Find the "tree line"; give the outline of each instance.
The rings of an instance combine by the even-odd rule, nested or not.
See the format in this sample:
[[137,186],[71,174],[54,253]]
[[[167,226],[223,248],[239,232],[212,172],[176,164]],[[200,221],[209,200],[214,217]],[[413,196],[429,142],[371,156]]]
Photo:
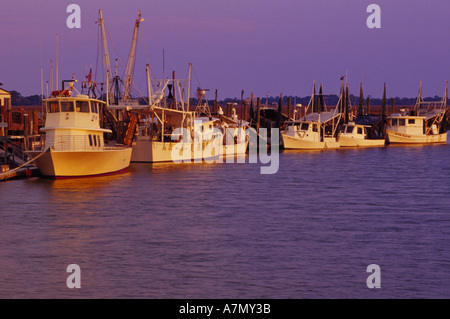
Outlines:
[[[41,99],[40,95],[22,96],[18,91],[10,91],[11,97],[11,106],[36,106],[41,105]],[[302,97],[292,96],[282,96],[282,102],[285,106],[288,102],[289,97],[292,105],[300,104],[305,105],[309,103],[311,96]],[[397,97],[387,99],[387,104],[392,105],[392,99],[394,100],[395,105],[402,106],[414,105],[417,98]],[[262,105],[267,105],[271,106],[279,103],[280,97],[262,97],[260,100]],[[329,106],[337,105],[339,99],[339,95],[329,95],[324,97],[325,104]],[[221,105],[225,105],[229,103],[237,103],[239,106],[241,102],[240,98],[226,98],[217,102]],[[370,98],[371,105],[382,105],[382,98],[375,98],[370,96],[364,98],[364,102],[367,103],[367,98]],[[352,105],[359,105],[359,97],[352,94],[350,94],[350,100]],[[437,96],[424,98],[425,101],[441,101],[442,97]],[[194,97],[191,100],[191,105],[195,105],[198,101]],[[141,98],[141,104],[146,104],[144,98]],[[208,100],[208,101],[211,106],[214,100]]]

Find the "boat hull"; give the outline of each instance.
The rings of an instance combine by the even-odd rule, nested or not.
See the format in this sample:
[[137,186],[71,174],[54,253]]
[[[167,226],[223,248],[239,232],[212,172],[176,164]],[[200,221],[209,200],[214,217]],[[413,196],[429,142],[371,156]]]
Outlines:
[[428,135],[422,134],[424,135],[412,135],[408,134],[400,133],[390,130],[386,130],[387,137],[390,144],[429,144],[442,143],[446,143],[447,139],[447,133],[439,134],[432,135],[432,134]]
[[31,157],[36,158],[35,162],[43,176],[53,178],[68,178],[89,177],[113,174],[120,173],[128,170],[130,163],[132,148],[115,148],[98,151],[55,151],[51,149],[42,154],[42,152],[30,151],[26,153]]
[[285,149],[303,149],[307,150],[316,149],[335,149],[340,147],[340,143],[334,138],[325,138],[325,141],[310,141],[298,138],[296,138],[286,134],[282,134],[283,145]]
[[212,141],[190,144],[192,143],[170,142],[162,142],[151,140],[151,137],[140,137],[133,146],[133,151],[131,159],[131,162],[140,163],[173,162],[188,162],[193,160],[197,161],[206,160],[210,160],[214,158],[218,158],[221,154],[223,145],[220,143],[220,139],[216,139]]
[[242,155],[246,154],[248,147],[249,140],[247,138],[246,140],[241,142],[237,144],[227,145],[223,145],[223,156],[229,156]]
[[341,148],[342,147],[381,147],[385,146],[385,139],[360,139],[351,137],[343,136],[339,136],[339,140]]

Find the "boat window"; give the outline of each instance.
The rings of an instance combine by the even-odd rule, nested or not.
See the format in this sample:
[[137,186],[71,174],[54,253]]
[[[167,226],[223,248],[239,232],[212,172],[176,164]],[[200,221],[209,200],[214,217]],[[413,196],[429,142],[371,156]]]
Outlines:
[[312,132],[313,131],[314,132],[318,132],[317,124],[313,124]]
[[360,127],[358,127],[357,130],[357,134],[363,134],[363,129]]
[[396,119],[392,119],[392,126],[397,126],[398,124],[398,120]]
[[354,128],[353,126],[347,126],[346,132],[348,133],[352,133]]
[[94,146],[97,147],[97,139],[95,135],[93,136]]
[[301,130],[307,131],[309,128],[309,123],[302,123],[301,126]]
[[98,107],[97,102],[92,102],[91,105],[91,112],[94,113],[98,114]]
[[55,113],[59,112],[59,106],[57,101],[55,101],[47,103],[47,112],[50,113]]
[[368,131],[367,127],[364,127],[364,135],[368,135]]
[[61,103],[60,101],[60,106],[61,112],[74,112],[74,106],[73,101],[62,101]]
[[399,126],[405,126],[405,119],[399,119]]
[[89,135],[89,143],[91,147],[93,146],[92,135]]
[[408,124],[415,124],[415,119],[409,119],[408,122]]
[[76,101],[76,106],[77,112],[88,113],[89,113],[89,102],[87,101]]
[[101,141],[100,136],[97,136],[98,142],[98,146],[101,147]]

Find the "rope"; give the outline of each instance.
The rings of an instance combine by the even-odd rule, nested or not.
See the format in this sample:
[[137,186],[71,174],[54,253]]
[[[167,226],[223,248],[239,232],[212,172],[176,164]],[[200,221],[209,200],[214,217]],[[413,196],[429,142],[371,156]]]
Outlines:
[[3,173],[0,174],[0,179],[2,179],[7,176],[13,173],[14,173],[24,167],[30,164],[40,157],[44,155],[47,152],[43,152],[37,156],[26,163],[10,171]]

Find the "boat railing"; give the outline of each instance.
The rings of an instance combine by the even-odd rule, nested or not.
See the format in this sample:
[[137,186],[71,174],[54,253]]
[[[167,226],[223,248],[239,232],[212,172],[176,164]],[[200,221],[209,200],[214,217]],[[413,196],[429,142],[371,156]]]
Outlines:
[[[92,135],[69,135],[65,136],[59,136],[55,138],[52,144],[55,151],[97,151],[105,149],[103,142],[98,136]],[[47,142],[52,142],[48,139],[47,137]]]

